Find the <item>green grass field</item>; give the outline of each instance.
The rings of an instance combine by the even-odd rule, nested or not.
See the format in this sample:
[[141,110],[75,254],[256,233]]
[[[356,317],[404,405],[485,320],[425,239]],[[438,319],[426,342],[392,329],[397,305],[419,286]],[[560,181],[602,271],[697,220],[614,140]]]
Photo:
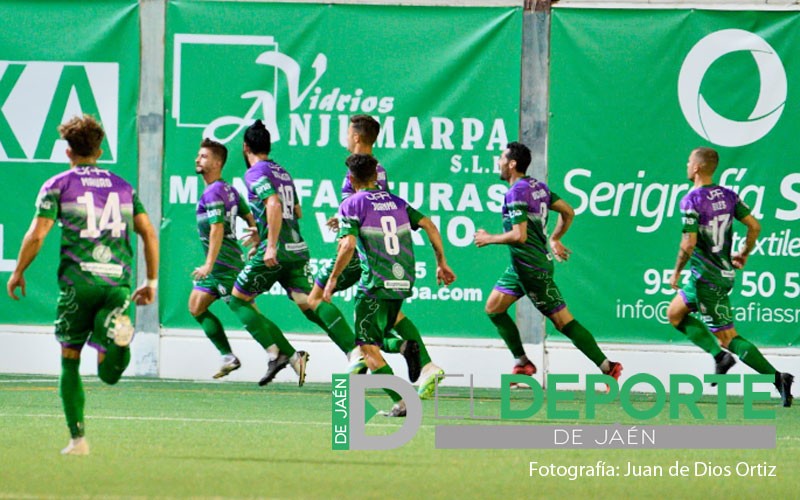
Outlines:
[[[412,441],[400,449],[381,451],[331,451],[331,385],[310,384],[302,388],[278,383],[261,389],[253,383],[214,383],[129,379],[109,388],[94,378],[85,378],[87,437],[91,445],[90,457],[63,457],[57,452],[69,441],[54,377],[0,375],[0,498],[462,498],[571,497],[580,495],[589,498],[798,498],[800,483],[800,418],[797,408],[785,409],[775,399],[758,407],[776,409],[775,421],[756,421],[760,425],[776,425],[778,439],[776,450],[439,450],[434,448],[434,426],[438,423],[457,426],[459,422],[435,421],[433,401],[424,401],[424,424]],[[578,479],[529,477],[529,461],[560,465],[593,465],[599,460],[623,468],[626,463],[663,466],[666,477],[583,477]],[[777,465],[776,477],[669,477],[666,471],[676,460],[689,465],[700,462],[734,466],[741,461]],[[698,422],[687,416],[676,422],[665,417],[645,422],[633,420],[615,405],[602,408],[597,420],[583,424],[714,424],[708,420]],[[439,401],[440,415],[466,415],[470,411],[467,389],[447,389],[458,394]],[[475,415],[499,416],[499,390],[476,390]],[[369,433],[391,433],[400,423],[376,416],[368,424]],[[726,425],[744,425],[741,401],[733,400]],[[389,398],[378,394],[369,400],[379,408],[389,408]],[[576,422],[550,421],[536,415],[527,424],[568,424]],[[714,416],[712,401],[700,405],[704,415]],[[499,424],[499,420],[461,422]]]

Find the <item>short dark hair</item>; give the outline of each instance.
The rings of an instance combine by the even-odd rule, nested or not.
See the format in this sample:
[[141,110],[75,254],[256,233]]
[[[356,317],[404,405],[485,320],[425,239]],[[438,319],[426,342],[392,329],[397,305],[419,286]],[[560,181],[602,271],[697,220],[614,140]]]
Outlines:
[[363,114],[355,115],[350,117],[350,121],[356,133],[360,136],[362,140],[372,146],[376,141],[380,131],[380,125],[378,121],[369,115]]
[[365,154],[352,154],[346,159],[345,163],[351,174],[359,183],[366,184],[377,178],[377,168],[378,162],[376,158],[371,155]]
[[506,146],[509,151],[506,157],[509,160],[515,160],[516,164],[515,168],[517,172],[524,173],[526,172],[531,162],[531,152],[529,148],[520,142],[511,142]]
[[105,134],[101,124],[90,115],[85,114],[82,116],[75,116],[58,127],[58,131],[61,137],[66,140],[72,152],[78,156],[85,157],[90,157],[96,155],[99,150]]
[[705,170],[711,173],[713,173],[719,163],[719,155],[715,149],[707,147],[699,147],[694,150],[693,153],[696,157],[703,165]]
[[222,167],[224,167],[227,159],[228,151],[226,147],[222,144],[216,141],[214,141],[208,138],[204,138],[200,145],[201,148],[205,148],[211,151],[214,156],[221,161]]
[[271,137],[269,132],[264,125],[261,120],[256,120],[251,126],[246,129],[244,136],[244,141],[250,149],[253,154],[269,154],[271,150]]

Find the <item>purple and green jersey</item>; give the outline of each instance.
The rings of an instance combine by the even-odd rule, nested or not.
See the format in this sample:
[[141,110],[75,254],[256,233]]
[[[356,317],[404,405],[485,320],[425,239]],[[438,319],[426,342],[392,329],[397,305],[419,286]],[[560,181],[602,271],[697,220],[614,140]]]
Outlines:
[[[377,168],[377,175],[376,184],[380,190],[388,191],[388,181],[387,174],[384,167],[378,163]],[[343,181],[341,189],[341,199],[344,200],[356,192],[352,185],[348,174],[346,174]]]
[[750,215],[750,209],[732,190],[716,185],[708,185],[694,188],[684,196],[680,203],[683,220],[683,233],[697,233],[697,244],[690,260],[691,271],[694,277],[712,284],[731,288],[736,274],[731,262],[732,239],[732,227],[733,219],[740,220]]
[[268,227],[265,201],[272,195],[277,194],[281,200],[283,221],[278,240],[278,249],[277,258],[280,263],[300,262],[309,260],[309,253],[307,244],[303,239],[300,233],[299,223],[295,213],[296,197],[296,191],[292,178],[288,172],[276,163],[268,160],[258,162],[249,168],[245,174],[245,181],[248,191],[250,207],[257,223],[261,240],[259,251],[262,255],[266,248],[269,229]]
[[552,205],[561,198],[550,190],[545,183],[526,176],[516,181],[506,193],[502,207],[503,229],[507,232],[512,230],[514,225],[523,222],[527,222],[527,237],[525,243],[509,245],[510,252],[513,265],[528,269],[552,273],[554,269],[546,232],[549,210]]
[[212,272],[227,272],[231,270],[240,271],[243,265],[243,253],[235,234],[235,225],[237,216],[243,216],[249,214],[250,210],[246,202],[232,186],[220,179],[207,186],[197,204],[196,216],[199,236],[206,256],[208,254],[210,233],[212,224],[223,223],[223,236],[221,248],[214,264]]
[[36,216],[55,220],[62,226],[61,255],[58,273],[59,284],[71,286],[82,285],[130,286],[133,255],[129,234],[134,230],[134,216],[146,212],[132,185],[112,172],[91,166],[78,166],[51,178],[43,184],[36,202]]
[[412,207],[404,200],[383,190],[369,189],[356,192],[343,201],[339,209],[339,238],[351,235],[356,237],[358,254],[362,271],[358,289],[369,297],[377,299],[404,299],[411,296],[415,277],[415,261],[411,231],[418,229],[420,221],[424,216]]

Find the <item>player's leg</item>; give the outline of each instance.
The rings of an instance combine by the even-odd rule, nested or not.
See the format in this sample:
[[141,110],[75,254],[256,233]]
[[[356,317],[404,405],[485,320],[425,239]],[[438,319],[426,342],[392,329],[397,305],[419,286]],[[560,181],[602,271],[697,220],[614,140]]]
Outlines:
[[130,289],[126,287],[104,287],[102,291],[104,298],[102,305],[95,315],[93,332],[89,344],[98,349],[98,376],[103,382],[112,385],[117,383],[130,361],[130,345],[133,335],[133,327],[130,317]]
[[[380,346],[386,333],[394,322],[403,300],[380,300],[367,297],[362,294],[357,294],[355,302],[356,341],[361,347],[365,361],[371,373],[376,374],[393,375],[393,371],[382,356]],[[393,408],[388,412],[381,412],[382,415],[394,417],[406,417],[406,408],[401,396],[392,390],[384,389],[393,402]]]
[[526,293],[537,309],[551,321],[556,329],[570,339],[574,346],[578,349],[597,366],[603,373],[611,376],[618,380],[622,371],[622,365],[617,362],[610,361],[601,350],[592,334],[581,324],[576,320],[568,309],[565,301],[553,279],[552,274],[544,272],[527,272],[521,276],[521,282]]
[[277,325],[259,312],[255,307],[254,300],[257,295],[269,289],[279,279],[279,269],[268,268],[263,262],[262,255],[258,252],[251,259],[236,279],[229,306],[252,336],[266,351],[269,359],[267,372],[258,383],[262,386],[272,381],[279,371],[286,367],[290,363],[299,367],[302,376],[299,380],[299,385],[304,384],[305,365],[309,355],[304,351],[296,351]]
[[793,376],[787,373],[778,372],[754,344],[739,335],[734,325],[728,293],[730,289],[699,283],[696,290],[699,303],[703,305],[703,318],[708,324],[711,331],[719,340],[722,346],[734,353],[740,360],[760,374],[770,375],[774,376],[774,383],[781,396],[784,406],[789,407],[792,402],[791,387],[793,380]]
[[780,395],[784,407],[791,407],[793,398],[791,388],[794,378],[790,373],[782,372],[777,371],[771,363],[767,360],[756,346],[748,340],[739,335],[734,327],[732,326],[727,329],[714,331],[714,333],[720,340],[723,346],[735,354],[739,359],[758,373],[768,375],[773,375],[774,379],[774,384]]
[[508,313],[509,308],[524,295],[524,291],[513,268],[509,266],[497,281],[485,304],[485,311],[490,320],[496,326],[499,336],[502,338],[515,359],[515,365],[511,373],[532,375],[537,372],[534,364],[528,359],[523,346],[520,333],[515,322]]
[[[444,371],[432,362],[426,347],[416,326],[400,311],[391,331],[386,334],[383,340],[382,351],[388,353],[398,353],[402,355],[406,362],[408,369],[408,378],[414,384],[422,377],[420,387],[424,386],[427,379],[431,378],[431,383],[435,382],[434,378],[438,375],[440,380],[444,378]],[[424,399],[430,395],[419,393]]]
[[220,297],[216,287],[207,281],[214,279],[212,277],[208,277],[203,280],[196,281],[189,297],[188,309],[190,313],[199,324],[207,337],[222,356],[222,363],[220,369],[212,378],[222,378],[241,366],[239,359],[234,355],[223,326],[218,317],[209,310],[210,305]]
[[689,281],[682,289],[678,291],[668,307],[667,316],[671,325],[685,335],[693,343],[711,355],[715,361],[715,374],[726,374],[736,361],[731,354],[722,350],[717,341],[704,323],[690,314],[697,311],[698,304],[697,283],[692,276]]
[[[320,326],[343,352],[350,357],[355,347],[355,337],[353,332],[342,313],[334,304],[323,301],[322,296],[324,289],[333,266],[333,262],[321,267],[316,276],[312,279],[308,272],[307,264],[303,269],[303,275],[296,271],[291,278],[292,282],[284,286],[287,290],[292,289],[292,297],[309,320]],[[356,283],[360,275],[360,266],[353,267],[352,262],[347,266],[337,281],[336,292],[343,291]],[[355,258],[356,265],[359,259]]]
[[84,436],[85,426],[84,415],[85,395],[79,370],[80,364],[81,345],[62,345],[61,352],[61,373],[59,379],[59,394],[70,435],[70,442],[60,453],[67,455],[86,455],[90,452]]
[[81,351],[92,330],[93,306],[80,296],[75,287],[61,287],[57,305],[57,318],[55,322],[55,335],[61,346],[61,371],[59,379],[59,394],[71,440],[61,453],[71,455],[87,455],[90,449],[84,437],[85,429],[84,409],[85,405],[85,395],[79,370]]

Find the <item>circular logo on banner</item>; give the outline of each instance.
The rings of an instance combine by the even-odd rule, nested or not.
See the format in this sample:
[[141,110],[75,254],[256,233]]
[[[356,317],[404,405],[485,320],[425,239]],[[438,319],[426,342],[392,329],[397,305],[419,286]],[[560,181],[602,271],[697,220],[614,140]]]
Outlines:
[[[681,68],[678,81],[678,96],[681,109],[687,121],[694,131],[714,144],[727,147],[736,147],[750,144],[764,137],[777,123],[784,109],[787,93],[787,80],[785,70],[781,60],[774,50],[764,39],[748,31],[737,29],[727,29],[712,33],[700,40],[688,53]],[[760,88],[757,103],[746,121],[731,120],[721,115],[712,109],[700,92],[701,84],[706,73],[714,62],[724,55],[739,51],[749,51],[756,63],[760,78]]]

